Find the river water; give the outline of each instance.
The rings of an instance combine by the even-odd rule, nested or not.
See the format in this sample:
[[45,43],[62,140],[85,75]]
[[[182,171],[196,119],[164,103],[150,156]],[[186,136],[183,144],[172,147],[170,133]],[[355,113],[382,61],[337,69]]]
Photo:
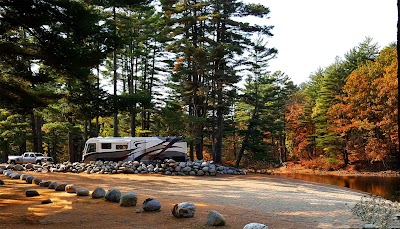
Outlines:
[[340,186],[369,193],[375,195],[383,197],[387,199],[398,201],[400,202],[400,177],[392,177],[370,176],[345,176],[325,175],[305,174],[301,174],[296,173],[292,174],[288,174],[280,175],[286,177],[308,181],[327,184]]

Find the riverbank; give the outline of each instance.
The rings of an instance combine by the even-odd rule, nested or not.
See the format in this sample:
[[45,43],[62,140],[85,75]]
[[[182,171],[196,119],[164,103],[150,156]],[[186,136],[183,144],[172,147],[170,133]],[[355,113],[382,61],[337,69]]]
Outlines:
[[370,176],[391,177],[400,177],[400,171],[395,171],[391,170],[381,171],[372,172],[368,171],[344,170],[344,169],[333,171],[328,171],[317,169],[310,169],[300,165],[300,164],[287,163],[282,166],[278,168],[268,169],[257,169],[259,170],[251,169],[247,169],[248,174],[249,173],[263,174],[274,175],[299,174],[306,174],[325,175],[348,176]]

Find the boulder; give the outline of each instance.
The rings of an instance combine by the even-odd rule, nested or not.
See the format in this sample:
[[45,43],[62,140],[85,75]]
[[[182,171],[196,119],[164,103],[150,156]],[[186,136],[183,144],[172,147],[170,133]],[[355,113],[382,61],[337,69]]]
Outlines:
[[15,165],[13,169],[17,171],[23,171],[24,169],[24,167],[22,165],[18,164],[16,165]]
[[33,184],[39,185],[42,181],[42,179],[38,178],[34,178],[32,181]]
[[245,229],[268,229],[268,226],[263,224],[257,223],[250,223],[246,225],[242,228]]
[[88,189],[84,188],[76,188],[76,192],[77,196],[89,196],[89,194],[90,194]]
[[17,173],[13,173],[10,177],[12,179],[20,179],[20,177],[21,175]]
[[114,202],[118,202],[120,201],[121,193],[119,189],[112,189],[110,190],[106,193],[105,198],[108,201]]
[[92,197],[93,199],[104,198],[106,194],[106,192],[103,188],[99,187],[97,187],[92,193]]
[[120,201],[120,206],[125,207],[136,206],[138,198],[136,194],[131,192],[129,192],[122,195],[121,194]]
[[49,181],[43,181],[39,183],[39,186],[42,187],[49,187],[49,185],[53,182]]
[[153,198],[150,198],[146,199],[143,203],[143,209],[145,212],[158,211],[160,210],[161,206],[161,204],[159,200]]
[[56,185],[57,187],[59,183],[57,182],[51,182],[48,187],[48,189],[55,189]]
[[26,197],[30,197],[39,196],[40,195],[37,190],[26,190],[25,193]]
[[223,215],[222,215],[218,212],[214,210],[213,210],[211,211],[210,211],[207,217],[206,223],[207,225],[216,226],[224,226],[226,225],[226,221]]
[[65,187],[65,191],[68,193],[76,193],[76,189],[75,185],[71,184],[67,184]]
[[21,180],[26,180],[26,178],[30,176],[29,174],[21,174],[20,179]]
[[25,165],[25,169],[28,170],[34,169],[34,165],[30,163],[29,163]]
[[26,177],[25,181],[27,182],[25,183],[32,184],[34,179],[36,178],[32,176],[27,176],[29,177]]
[[172,213],[175,217],[180,218],[189,218],[194,217],[195,211],[195,206],[193,203],[189,202],[181,202],[183,203],[175,204],[175,205],[172,210]]
[[65,191],[65,188],[67,184],[61,183],[56,186],[55,187],[55,191]]

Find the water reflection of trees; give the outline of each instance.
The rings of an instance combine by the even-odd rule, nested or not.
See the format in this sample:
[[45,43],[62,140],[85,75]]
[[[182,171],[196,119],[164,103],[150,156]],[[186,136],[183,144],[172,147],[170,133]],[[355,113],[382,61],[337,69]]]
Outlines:
[[351,189],[367,192],[374,195],[381,196],[387,199],[399,201],[400,199],[400,177],[389,177],[367,176],[342,176],[326,175],[304,174],[288,174],[285,176],[297,179],[308,181],[333,185],[350,188]]

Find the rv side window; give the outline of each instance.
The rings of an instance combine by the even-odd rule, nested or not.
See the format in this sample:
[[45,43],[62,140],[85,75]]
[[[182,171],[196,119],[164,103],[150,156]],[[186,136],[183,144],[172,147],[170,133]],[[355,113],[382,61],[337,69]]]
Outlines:
[[128,146],[126,145],[116,145],[116,149],[124,150],[128,148]]
[[87,152],[96,152],[96,144],[94,143],[90,143],[88,144],[88,148]]
[[111,143],[102,143],[101,145],[102,149],[111,149]]

